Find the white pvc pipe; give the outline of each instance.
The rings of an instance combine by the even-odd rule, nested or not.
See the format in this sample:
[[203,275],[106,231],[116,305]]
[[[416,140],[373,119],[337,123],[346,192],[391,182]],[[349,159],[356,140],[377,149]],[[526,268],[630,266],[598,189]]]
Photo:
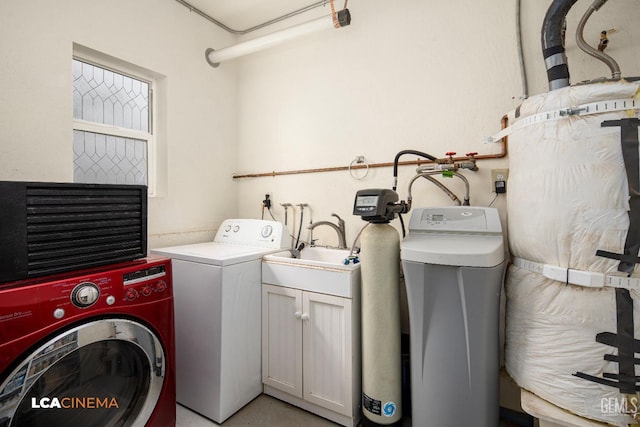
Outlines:
[[212,66],[216,66],[221,62],[233,59],[263,50],[288,40],[325,29],[333,27],[333,20],[331,14],[294,26],[268,34],[260,37],[233,45],[219,50],[207,49],[206,54],[206,59]]

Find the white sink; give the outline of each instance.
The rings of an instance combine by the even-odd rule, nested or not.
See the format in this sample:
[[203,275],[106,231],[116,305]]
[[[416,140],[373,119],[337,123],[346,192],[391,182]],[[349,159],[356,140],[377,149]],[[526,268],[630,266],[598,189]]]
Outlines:
[[323,247],[307,247],[301,251],[299,258],[293,258],[289,251],[264,256],[262,264],[262,282],[270,284],[352,298],[355,285],[359,287],[360,279],[360,265],[352,262],[345,263],[345,259],[348,259],[350,251],[343,249],[334,249]]
[[344,262],[349,256],[350,251],[345,249],[337,249],[322,247],[305,247],[300,253],[299,258],[293,258],[291,252],[287,251],[265,256],[265,260],[304,265],[313,266],[321,268],[339,268],[351,270],[355,268],[359,268],[359,265],[352,262]]

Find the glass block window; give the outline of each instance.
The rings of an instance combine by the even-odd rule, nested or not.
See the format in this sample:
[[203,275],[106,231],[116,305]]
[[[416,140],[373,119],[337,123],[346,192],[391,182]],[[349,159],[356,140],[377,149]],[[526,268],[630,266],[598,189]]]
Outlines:
[[152,91],[150,82],[73,58],[73,113],[74,123],[73,144],[74,166],[74,182],[91,183],[135,184],[149,185],[149,152],[152,143],[151,104]]

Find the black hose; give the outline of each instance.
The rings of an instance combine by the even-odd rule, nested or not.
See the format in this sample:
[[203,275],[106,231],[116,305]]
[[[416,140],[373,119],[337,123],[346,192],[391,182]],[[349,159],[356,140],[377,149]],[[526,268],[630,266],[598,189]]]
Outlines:
[[398,216],[401,226],[402,235],[403,239],[406,237],[406,230],[404,221],[403,217],[401,213],[399,213]]
[[297,249],[300,241],[302,226],[303,221],[303,217],[304,207],[301,207],[300,220],[299,230],[298,233],[295,246],[294,249]]
[[397,187],[398,166],[398,162],[400,157],[405,154],[411,154],[418,155],[433,161],[437,161],[437,158],[429,154],[420,151],[412,150],[402,150],[396,154],[394,161],[393,170],[393,175],[394,179],[393,190],[395,191]]

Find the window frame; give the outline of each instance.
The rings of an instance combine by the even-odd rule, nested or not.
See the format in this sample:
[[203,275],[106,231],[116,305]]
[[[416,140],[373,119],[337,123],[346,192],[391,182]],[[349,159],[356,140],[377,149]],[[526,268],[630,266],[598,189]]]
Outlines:
[[[157,85],[156,79],[152,77],[143,69],[134,65],[94,52],[79,53],[74,50],[72,57],[72,68],[75,60],[141,81],[149,85],[149,115],[148,132],[131,129],[79,119],[72,116],[72,130],[95,133],[123,138],[142,140],[146,142],[147,156],[147,188],[149,198],[156,196],[156,153],[157,149],[155,112],[157,107],[155,93]],[[73,106],[73,83],[72,85],[72,108]]]

